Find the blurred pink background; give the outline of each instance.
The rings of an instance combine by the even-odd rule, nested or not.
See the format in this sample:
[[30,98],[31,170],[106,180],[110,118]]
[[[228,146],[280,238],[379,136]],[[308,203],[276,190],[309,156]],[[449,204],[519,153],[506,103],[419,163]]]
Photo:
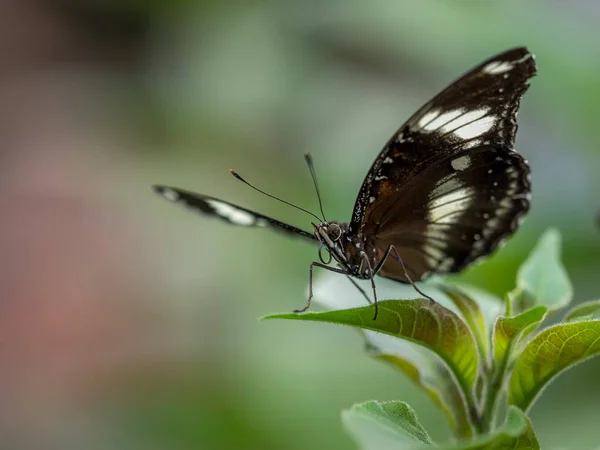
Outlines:
[[[391,133],[421,103],[470,66],[510,46],[527,44],[537,53],[541,72],[524,101],[519,143],[532,163],[534,178],[534,210],[524,230],[494,262],[467,275],[468,281],[498,290],[510,287],[518,264],[545,226],[559,226],[565,236],[565,257],[581,302],[598,295],[599,239],[593,223],[598,203],[598,145],[599,9],[596,2],[494,2],[459,6],[432,0],[401,6],[391,0],[365,5],[328,0],[317,6],[287,2],[3,0],[0,18],[0,206],[0,440],[2,449],[255,449],[355,448],[339,424],[339,410],[369,398],[406,400],[412,403],[435,439],[448,436],[440,415],[410,383],[363,355],[359,338],[350,332],[308,325],[257,323],[256,318],[269,312],[290,310],[304,304],[308,262],[317,254],[298,242],[230,228],[187,215],[151,196],[150,184],[169,183],[215,195],[302,225],[306,218],[238,186],[226,171],[233,166],[263,188],[314,209],[314,195],[301,157],[304,151],[313,151],[327,207],[344,221],[368,165]],[[581,387],[597,379],[598,362],[591,362],[552,387],[531,415],[545,449],[568,442],[556,425],[568,413],[583,450],[598,441],[590,412],[597,412],[598,389]]]

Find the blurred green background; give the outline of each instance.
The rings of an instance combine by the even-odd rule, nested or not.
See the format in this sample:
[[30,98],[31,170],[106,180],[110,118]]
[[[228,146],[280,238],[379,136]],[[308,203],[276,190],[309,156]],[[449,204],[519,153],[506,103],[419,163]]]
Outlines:
[[[0,353],[0,444],[2,449],[172,449],[355,449],[340,425],[339,410],[368,399],[409,401],[434,439],[447,439],[449,430],[440,412],[402,376],[364,355],[360,337],[353,330],[315,324],[256,321],[264,313],[292,310],[305,304],[309,262],[317,258],[314,247],[258,230],[232,228],[184,212],[150,194],[151,183],[172,184],[225,199],[310,229],[306,215],[252,192],[228,174],[230,167],[270,192],[314,210],[318,207],[302,153],[313,152],[328,217],[348,220],[356,194],[370,163],[395,129],[434,94],[472,66],[507,48],[526,44],[536,55],[540,70],[522,104],[517,148],[531,162],[534,206],[522,229],[499,254],[460,277],[499,294],[512,287],[516,269],[546,226],[557,226],[564,235],[564,257],[579,302],[600,297],[600,231],[594,221],[600,208],[600,4],[593,0],[438,1],[434,0],[194,1],[4,0],[0,23],[0,122],[2,190]],[[600,408],[600,360],[593,360],[560,377],[544,394],[530,413],[544,449],[593,449],[600,443],[597,415]]]

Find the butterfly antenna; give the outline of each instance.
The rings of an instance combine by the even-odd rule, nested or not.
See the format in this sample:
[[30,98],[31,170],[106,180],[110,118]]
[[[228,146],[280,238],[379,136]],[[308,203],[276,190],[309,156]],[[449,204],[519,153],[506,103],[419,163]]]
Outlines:
[[293,207],[306,213],[317,219],[320,222],[325,221],[314,214],[307,210],[303,208],[272,195],[256,187],[248,182],[240,176],[237,172],[232,169],[229,169],[232,175],[237,179],[250,187],[255,190],[269,197],[279,201]]
[[326,222],[326,218],[323,209],[322,201],[315,171],[313,162],[312,157],[309,153],[305,153],[305,160],[308,166],[313,180],[317,195],[321,214]]

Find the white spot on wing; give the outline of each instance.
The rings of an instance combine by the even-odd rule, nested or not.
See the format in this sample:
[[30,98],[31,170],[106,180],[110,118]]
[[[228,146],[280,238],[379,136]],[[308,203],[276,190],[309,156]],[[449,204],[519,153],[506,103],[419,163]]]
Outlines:
[[515,62],[517,63],[521,63],[525,61],[530,58],[534,60],[536,59],[535,54],[529,53],[528,53],[525,55],[520,59]]
[[488,221],[487,225],[489,228],[490,229],[495,229],[501,226],[502,224],[501,220],[498,218],[493,218]]
[[237,225],[241,225],[246,226],[254,225],[256,218],[252,215],[248,213],[230,205],[219,201],[206,199],[208,200],[204,200],[215,210],[215,213]]
[[461,171],[466,169],[471,165],[471,161],[469,156],[463,156],[461,157],[456,159],[451,162],[451,165],[453,169],[457,171]]
[[428,264],[432,267],[436,265],[438,261],[442,260],[446,254],[444,252],[435,246],[424,244],[423,249],[426,255],[426,259]]
[[494,116],[486,116],[488,117],[483,117],[470,123],[464,125],[454,131],[454,134],[463,139],[471,139],[480,136],[485,133],[489,131],[495,124],[496,120]]
[[431,197],[436,197],[443,196],[445,192],[451,191],[461,187],[463,184],[461,180],[452,174],[450,174],[440,180],[440,181],[431,193]]
[[472,201],[472,196],[474,193],[474,189],[469,187],[464,187],[448,194],[435,199],[429,203],[428,207],[429,211],[429,221],[436,223],[445,223],[450,224],[455,223],[459,220],[462,213]]
[[450,123],[458,117],[464,114],[466,110],[460,109],[449,111],[441,114],[433,120],[426,124],[423,128],[426,131],[433,131],[438,129],[443,126],[445,126]]
[[489,109],[483,108],[467,112],[463,114],[458,116],[452,120],[448,122],[442,127],[442,131],[447,132],[452,132],[459,128],[469,124],[487,115]]
[[454,263],[454,260],[450,257],[448,257],[442,261],[439,265],[437,269],[439,272],[443,272],[447,271],[451,269]]
[[514,66],[512,63],[504,61],[494,61],[483,67],[482,72],[489,74],[497,74],[506,72],[512,69]]
[[172,202],[176,202],[179,200],[179,196],[178,192],[168,188],[161,188],[159,192],[161,196],[167,200]]
[[390,156],[386,157],[383,161],[384,164],[389,164],[393,162],[393,160]]
[[429,125],[431,121],[435,119],[439,114],[440,116],[440,111],[438,110],[433,110],[428,112],[422,116],[418,123],[418,129],[423,128],[430,129]]
[[476,147],[481,144],[481,141],[479,140],[470,140],[461,145],[462,149],[468,149]]
[[436,244],[445,248],[446,246],[446,242],[447,236],[445,231],[438,229],[441,227],[437,227],[437,229],[427,229],[425,232],[426,237],[431,239],[434,240],[438,241]]

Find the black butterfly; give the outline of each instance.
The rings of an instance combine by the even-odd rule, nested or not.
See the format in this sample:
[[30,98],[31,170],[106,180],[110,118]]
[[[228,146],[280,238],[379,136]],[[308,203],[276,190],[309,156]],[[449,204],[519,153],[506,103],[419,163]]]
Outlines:
[[[474,261],[491,253],[518,228],[530,205],[530,177],[528,164],[514,149],[519,103],[536,71],[534,56],[525,48],[516,48],[492,57],[457,80],[417,111],[391,138],[375,160],[362,185],[349,223],[327,221],[309,212],[319,223],[312,223],[315,232],[308,232],[241,207],[210,197],[166,186],[154,186],[154,190],[166,199],[237,225],[273,228],[319,244],[319,262],[311,262],[309,272],[309,299],[302,311],[308,310],[312,297],[312,269],[316,266],[353,277],[371,280],[377,317],[377,300],[373,277],[377,275],[412,284],[434,274],[459,272]],[[318,188],[310,155],[305,155],[318,193]],[[334,259],[338,267],[329,266]],[[232,171],[237,178],[245,182],[238,174]]]

